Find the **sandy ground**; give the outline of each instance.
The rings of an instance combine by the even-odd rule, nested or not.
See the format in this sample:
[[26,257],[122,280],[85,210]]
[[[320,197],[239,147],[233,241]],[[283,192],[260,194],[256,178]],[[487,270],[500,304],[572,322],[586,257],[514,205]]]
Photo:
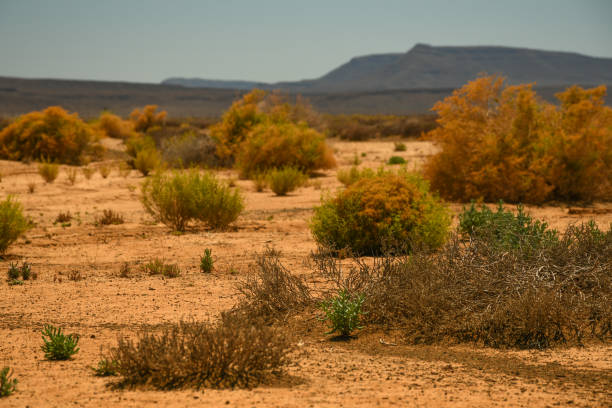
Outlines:
[[[0,160],[0,198],[14,193],[37,225],[11,247],[5,259],[0,261],[0,367],[10,365],[19,381],[18,393],[0,400],[1,407],[131,406],[136,407],[156,405],[174,407],[203,406],[279,407],[455,406],[460,407],[520,406],[612,406],[612,345],[593,344],[587,347],[541,351],[496,350],[472,346],[394,346],[394,333],[379,334],[365,330],[351,342],[331,342],[325,337],[326,326],[322,321],[311,336],[301,339],[296,363],[287,370],[290,381],[249,390],[185,390],[166,392],[147,390],[115,390],[108,387],[109,379],[95,377],[90,367],[97,363],[101,348],[115,345],[119,334],[131,334],[143,325],[158,325],[187,318],[212,319],[236,303],[236,283],[246,272],[256,253],[270,246],[280,250],[283,263],[294,273],[312,274],[305,262],[315,245],[308,229],[308,221],[323,192],[340,187],[335,170],[325,172],[311,184],[286,197],[276,197],[269,191],[256,193],[250,181],[238,180],[234,183],[245,193],[247,208],[229,232],[211,232],[199,226],[182,235],[174,235],[166,226],[154,224],[139,202],[139,186],[143,179],[135,171],[123,178],[115,168],[106,180],[97,173],[87,181],[80,172],[76,184],[70,185],[64,171],[53,184],[45,184],[36,171],[36,166]],[[333,142],[340,168],[348,168],[357,157],[363,166],[378,167],[393,155],[403,156],[416,169],[434,148],[427,142],[409,141],[407,152],[393,152],[393,142],[337,142]],[[570,213],[567,207],[528,207],[529,212],[559,229],[592,218],[604,226],[612,222],[612,204],[605,203]],[[67,362],[44,361],[40,330],[48,322],[80,335],[80,352]],[[173,280],[139,273],[139,265],[156,256],[179,264],[184,274]],[[39,278],[20,286],[8,286],[3,280],[10,261],[30,261]],[[94,220],[106,209],[117,211],[126,219],[123,225],[97,227]],[[211,248],[216,260],[216,270],[208,276],[199,272],[198,264],[204,248]],[[69,211],[75,218],[68,227],[53,223],[59,213]],[[128,278],[119,276],[122,264],[128,263],[132,271]],[[223,178],[236,178],[234,172],[220,172]],[[455,214],[463,205],[451,204]],[[70,275],[80,275],[81,281],[70,280]],[[29,193],[29,183],[35,183],[34,192]],[[113,141],[108,141],[110,148],[119,148]]]

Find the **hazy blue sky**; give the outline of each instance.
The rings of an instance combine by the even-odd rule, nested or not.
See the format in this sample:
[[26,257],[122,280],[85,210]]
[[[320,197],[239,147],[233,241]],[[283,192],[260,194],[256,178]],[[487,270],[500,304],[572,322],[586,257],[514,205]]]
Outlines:
[[434,45],[502,45],[577,52],[589,55],[612,57],[612,0],[437,0],[433,1],[289,0],[165,0],[0,0],[0,76],[117,80],[155,82],[173,76],[270,81],[293,80],[318,77],[355,56],[389,52],[405,52],[418,42]]

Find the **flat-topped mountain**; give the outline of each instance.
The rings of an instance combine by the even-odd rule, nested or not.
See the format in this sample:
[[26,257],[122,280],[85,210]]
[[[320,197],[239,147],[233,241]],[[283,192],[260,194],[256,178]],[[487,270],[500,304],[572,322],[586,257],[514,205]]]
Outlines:
[[538,86],[564,86],[574,84],[591,85],[612,84],[612,58],[602,58],[586,56],[581,54],[495,46],[443,47],[418,44],[406,53],[370,55],[355,58],[317,79],[269,84],[240,81],[241,88],[235,88],[236,81],[214,81],[174,78],[163,81],[163,83],[191,87],[206,87],[244,89],[256,87],[306,93],[365,91],[377,91],[446,88],[457,88],[481,74],[500,74],[506,76],[511,84],[536,82]]

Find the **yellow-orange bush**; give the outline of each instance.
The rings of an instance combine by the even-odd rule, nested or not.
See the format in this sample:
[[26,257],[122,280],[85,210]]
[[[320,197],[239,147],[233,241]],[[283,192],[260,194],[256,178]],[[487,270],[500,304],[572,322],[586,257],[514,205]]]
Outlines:
[[335,166],[333,155],[325,141],[325,136],[311,126],[319,126],[319,117],[305,101],[298,99],[296,104],[290,104],[279,94],[270,94],[261,90],[254,90],[235,102],[223,116],[221,122],[211,127],[211,135],[217,144],[217,152],[220,162],[227,164],[235,163],[244,177],[269,169],[291,166],[306,172],[317,169]]
[[316,169],[325,169],[335,166],[335,160],[332,152],[325,142],[325,136],[303,123],[297,125],[290,122],[276,123],[269,120],[255,126],[249,133],[247,138],[239,146],[236,161],[236,165],[240,172],[242,177],[249,177],[254,174],[264,172],[272,168],[291,167],[296,168],[304,172],[309,172]]
[[165,123],[167,112],[163,111],[157,112],[158,105],[147,105],[141,110],[136,108],[130,115],[130,119],[132,122],[135,130],[139,132],[147,132],[151,128],[159,126],[159,127],[163,127]]
[[124,120],[118,116],[108,112],[103,112],[100,116],[97,126],[108,137],[126,140],[137,135],[134,129],[134,126],[132,122]]
[[499,77],[483,77],[469,83],[433,107],[439,116],[439,127],[428,134],[442,150],[426,163],[425,173],[431,184],[445,199],[458,200],[482,199],[489,201],[540,203],[550,200],[588,200],[612,198],[612,190],[610,182],[612,167],[612,110],[604,105],[605,87],[584,90],[578,87],[573,87],[556,96],[563,102],[559,108],[539,100],[530,85],[504,86],[504,79]]
[[53,106],[41,111],[31,112],[20,117],[0,132],[0,157],[11,160],[21,160],[25,159],[44,160],[68,164],[78,164],[100,156],[103,151],[103,147],[97,143],[98,137],[97,132],[91,127],[80,119],[77,114],[70,114],[59,106]]

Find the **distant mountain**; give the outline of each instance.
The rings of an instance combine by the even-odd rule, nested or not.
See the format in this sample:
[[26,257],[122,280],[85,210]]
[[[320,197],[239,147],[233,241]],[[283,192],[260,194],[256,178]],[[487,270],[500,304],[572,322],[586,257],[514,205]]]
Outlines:
[[266,87],[268,84],[250,81],[230,80],[211,80],[195,78],[186,78],[175,77],[166,79],[161,82],[162,85],[175,85],[187,87],[221,89],[225,89],[248,90],[259,87]]
[[[177,85],[196,87],[205,87],[243,89],[250,89],[257,87],[268,89],[283,89],[290,92],[313,93],[378,91],[457,88],[481,74],[500,74],[506,76],[511,84],[536,82],[538,86],[553,87],[575,84],[589,85],[612,84],[612,58],[597,58],[569,52],[557,52],[517,48],[492,46],[456,47],[438,47],[422,44],[418,44],[406,53],[373,55],[357,57],[317,79],[270,84],[241,81],[211,81],[196,79],[181,79],[182,83],[163,81]],[[241,84],[240,88],[234,88],[236,83]]]

